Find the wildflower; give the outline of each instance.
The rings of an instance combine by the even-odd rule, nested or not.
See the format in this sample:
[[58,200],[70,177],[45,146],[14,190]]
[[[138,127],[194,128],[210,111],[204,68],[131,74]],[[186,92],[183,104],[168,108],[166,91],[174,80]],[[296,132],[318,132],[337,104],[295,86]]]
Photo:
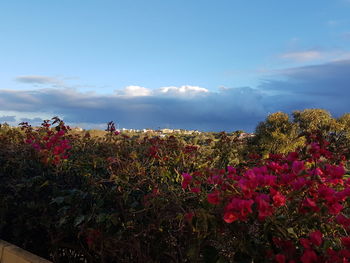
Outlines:
[[194,215],[194,213],[193,212],[189,212],[184,215],[185,220],[189,221],[188,222],[192,221],[192,219]]
[[257,203],[258,207],[259,214],[258,216],[259,220],[263,220],[267,217],[272,215],[273,211],[273,209],[269,202],[270,197],[268,195],[262,194],[260,194],[256,197],[255,202]]
[[319,262],[318,259],[318,257],[314,250],[309,249],[305,251],[301,258],[301,262],[304,263],[308,263]]
[[334,215],[338,215],[343,209],[344,208],[340,203],[336,202],[334,203],[328,204],[328,207],[327,205],[330,214]]
[[317,205],[315,201],[310,198],[306,198],[303,203],[304,208],[305,207],[308,207],[312,209],[315,212],[319,211],[320,209]]
[[200,191],[201,191],[199,187],[193,187],[192,189],[191,187],[191,192],[196,193],[200,193]]
[[310,240],[314,245],[319,246],[322,244],[323,240],[322,234],[321,231],[317,230],[318,231],[315,231],[311,233],[310,232],[309,238],[310,236]]
[[276,262],[279,263],[285,263],[286,262],[286,258],[285,255],[281,254],[277,254],[275,257]]
[[187,173],[183,173],[182,175],[183,179],[182,186],[183,189],[186,189],[191,182],[192,181],[192,177],[191,175]]
[[283,195],[278,191],[272,195],[274,196],[272,197],[274,206],[277,207],[284,206],[286,203],[286,197]]
[[242,220],[246,220],[248,214],[253,212],[251,207],[254,202],[253,200],[246,200],[237,198],[233,198],[227,205],[225,208],[225,212],[224,217],[225,222],[230,223],[238,219]]
[[292,170],[295,174],[299,174],[301,171],[305,169],[304,164],[304,162],[295,160],[292,165]]
[[215,205],[219,204],[220,200],[219,198],[219,194],[218,192],[215,192],[208,194],[207,197],[208,202]]
[[300,239],[299,241],[302,246],[306,249],[311,249],[311,246],[312,244],[309,239],[305,238],[300,238]]
[[350,249],[350,237],[341,237],[341,241],[342,245],[348,249]]
[[350,219],[346,217],[342,214],[339,214],[336,218],[336,222],[346,228],[349,228],[350,224]]
[[226,223],[231,223],[237,220],[238,220],[238,216],[233,212],[231,211],[229,211],[225,213],[223,218]]

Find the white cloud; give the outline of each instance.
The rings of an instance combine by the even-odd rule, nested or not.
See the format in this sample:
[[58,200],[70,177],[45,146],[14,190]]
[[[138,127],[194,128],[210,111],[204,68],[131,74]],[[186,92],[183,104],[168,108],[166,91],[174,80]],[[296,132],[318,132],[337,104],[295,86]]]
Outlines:
[[161,87],[159,90],[161,94],[167,94],[176,96],[179,95],[195,95],[208,93],[209,91],[208,89],[197,86],[183,85],[184,86],[177,87],[175,86]]
[[344,50],[322,50],[324,51],[318,50],[305,50],[307,51],[286,52],[288,53],[281,54],[279,57],[285,60],[287,60],[295,62],[323,62],[321,63],[333,62],[337,61],[346,60],[350,58],[350,51]]
[[192,97],[198,95],[205,94],[209,92],[209,90],[205,88],[197,86],[185,85],[177,87],[175,86],[169,86],[163,87],[156,89],[150,89],[140,86],[134,85],[130,85],[123,89],[115,90],[117,96],[126,97],[143,97],[147,96],[160,97],[164,96],[177,97]]
[[[325,108],[337,116],[350,111],[348,100],[350,93],[349,87],[350,79],[350,59],[334,62],[320,63],[316,65],[291,68],[283,71],[275,72],[274,76],[266,77],[256,90],[248,87],[238,88],[222,88],[216,91],[210,91],[200,86],[167,86],[152,90],[138,86],[129,86],[116,92],[116,94],[99,94],[71,89],[53,88],[35,88],[18,91],[0,89],[0,102],[1,108],[0,117],[12,120],[14,115],[17,121],[26,117],[36,120],[45,116],[46,120],[57,115],[62,118],[68,123],[80,123],[90,127],[102,124],[112,120],[122,127],[131,128],[155,128],[164,127],[219,131],[224,130],[228,131],[240,129],[252,131],[258,122],[263,120],[268,112],[274,112],[279,111],[290,112],[294,110],[308,108]],[[335,60],[350,54],[343,51],[323,52],[327,58]]]
[[323,55],[321,52],[314,50],[308,50],[310,51],[305,51],[293,52],[285,53],[279,56],[283,59],[291,60],[301,62],[310,61],[319,59],[323,57]]
[[153,93],[152,92],[151,90],[144,87],[131,85],[124,88],[123,92],[125,96],[135,97],[140,96],[149,96]]
[[[212,92],[197,86],[185,86],[181,87],[163,87],[163,93],[158,88],[149,96],[129,96],[118,94],[117,95],[89,93],[68,89],[36,89],[22,91],[0,90],[0,98],[4,98],[2,105],[3,110],[9,112],[0,116],[16,116],[16,119],[27,117],[25,112],[35,112],[36,117],[41,116],[43,111],[51,117],[57,115],[65,120],[68,124],[75,123],[90,123],[91,125],[105,123],[111,120],[115,120],[117,124],[127,128],[153,128],[166,127],[217,131],[243,129],[252,129],[256,123],[264,118],[265,112],[264,107],[261,103],[261,97],[259,91],[248,88],[222,89],[216,92]],[[31,96],[35,96],[38,100],[35,104],[31,102]],[[8,114],[13,110],[17,114]]]

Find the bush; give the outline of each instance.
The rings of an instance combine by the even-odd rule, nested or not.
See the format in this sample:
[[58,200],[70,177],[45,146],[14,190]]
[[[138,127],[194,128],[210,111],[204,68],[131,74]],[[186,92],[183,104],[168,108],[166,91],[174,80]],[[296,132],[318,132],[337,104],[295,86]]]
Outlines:
[[201,140],[199,144],[192,144],[180,137],[130,137],[115,131],[113,123],[110,123],[104,137],[94,137],[88,132],[74,133],[58,118],[43,123],[42,127],[33,128],[26,123],[22,123],[22,129],[0,128],[0,228],[0,237],[56,262],[275,262],[345,262],[350,259],[349,240],[346,232],[350,226],[349,211],[350,182],[346,173],[346,159],[335,143],[326,141],[323,135],[307,135],[306,145],[293,152],[283,155],[271,154],[266,160],[255,154],[245,161],[240,158],[245,144],[238,140],[236,135],[218,134],[215,139]]

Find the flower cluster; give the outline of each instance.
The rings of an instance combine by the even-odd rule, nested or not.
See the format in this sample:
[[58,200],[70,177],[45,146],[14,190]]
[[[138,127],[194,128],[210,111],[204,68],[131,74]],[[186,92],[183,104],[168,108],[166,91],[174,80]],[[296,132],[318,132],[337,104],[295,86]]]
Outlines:
[[[260,166],[253,167],[241,166],[234,168],[230,166],[225,170],[211,169],[191,174],[183,173],[182,188],[201,194],[206,195],[206,201],[213,206],[213,212],[220,216],[226,224],[239,223],[249,223],[250,231],[263,236],[268,228],[276,232],[268,234],[274,236],[270,241],[266,238],[266,246],[271,248],[270,255],[271,260],[278,262],[301,262],[305,263],[318,262],[350,262],[350,239],[347,235],[350,225],[349,211],[350,183],[344,167],[344,158],[337,159],[327,148],[328,144],[324,141],[312,141],[305,149],[285,155],[272,155],[268,158],[259,160]],[[282,226],[284,229],[275,226]],[[192,189],[201,189],[196,191]],[[226,228],[230,229],[228,224]]]
[[[41,127],[35,130],[27,123],[21,123],[22,128],[26,133],[26,138],[25,143],[29,144],[38,152],[41,157],[41,159],[44,163],[57,165],[63,160],[68,159],[69,156],[68,151],[71,147],[69,140],[66,139],[66,133],[69,131],[70,127],[65,125],[59,118],[54,117],[52,123],[47,120],[43,122]],[[56,124],[57,122],[57,126],[53,128],[52,125]]]

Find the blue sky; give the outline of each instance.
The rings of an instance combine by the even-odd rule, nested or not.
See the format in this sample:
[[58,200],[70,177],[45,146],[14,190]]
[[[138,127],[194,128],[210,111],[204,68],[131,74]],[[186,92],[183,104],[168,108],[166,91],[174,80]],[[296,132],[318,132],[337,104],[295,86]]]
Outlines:
[[36,0],[6,0],[0,2],[0,121],[15,124],[25,119],[37,124],[42,119],[59,115],[71,124],[86,127],[102,127],[108,121],[113,120],[123,127],[132,128],[153,128],[164,127],[209,130],[230,130],[242,129],[250,131],[271,112],[280,111],[290,112],[297,109],[323,107],[336,116],[350,111],[350,105],[346,99],[350,93],[350,0],[267,1],[231,0],[187,0],[183,1],[149,0],[120,1],[116,0],[62,0],[58,1]]

